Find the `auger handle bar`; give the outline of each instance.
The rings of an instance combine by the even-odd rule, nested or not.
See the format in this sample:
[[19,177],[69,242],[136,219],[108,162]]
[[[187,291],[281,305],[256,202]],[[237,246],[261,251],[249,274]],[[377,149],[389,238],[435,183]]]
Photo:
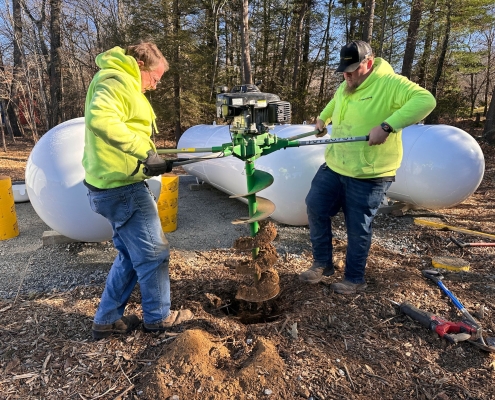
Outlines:
[[308,145],[325,144],[329,144],[349,142],[364,141],[369,141],[369,135],[365,136],[353,137],[338,138],[320,139],[305,141],[300,141],[296,142],[296,144],[292,145],[287,146],[289,147],[296,147]]
[[[369,141],[369,135],[365,136],[336,138],[320,139],[305,141],[294,140],[304,137],[310,136],[321,132],[318,130],[286,138],[276,138],[272,143],[262,147],[261,155],[266,155],[278,150],[290,147],[296,147],[309,145],[332,144],[348,142],[365,141]],[[188,160],[178,160],[173,163],[177,166],[202,161],[209,160],[213,158],[220,158],[238,154],[238,147],[240,146],[232,143],[225,143],[221,145],[208,148],[188,148],[166,149],[157,149],[158,154],[196,153],[215,153],[210,156],[202,156]]]

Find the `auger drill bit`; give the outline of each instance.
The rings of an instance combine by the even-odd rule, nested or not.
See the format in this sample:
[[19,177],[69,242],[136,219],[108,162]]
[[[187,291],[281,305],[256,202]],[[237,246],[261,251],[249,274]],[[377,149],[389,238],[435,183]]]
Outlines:
[[276,250],[271,242],[276,236],[277,232],[273,223],[269,222],[263,221],[256,236],[252,237],[242,237],[236,240],[233,247],[241,251],[257,250],[257,254],[255,258],[247,259],[236,263],[235,268],[237,273],[249,275],[253,275],[254,281],[253,286],[241,286],[236,295],[237,299],[253,302],[261,302],[266,301],[278,295],[280,291],[278,274],[273,267],[278,260],[278,255]]
[[[251,250],[252,255],[252,259],[248,261],[238,263],[236,267],[236,272],[243,274],[247,274],[252,275],[254,281],[253,286],[241,286],[236,294],[236,298],[250,302],[261,302],[266,301],[278,295],[280,291],[278,274],[272,267],[276,262],[278,257],[275,249],[270,243],[276,235],[276,231],[272,223],[268,229],[274,231],[275,235],[269,234],[265,234],[265,228],[260,232],[260,226],[259,222],[269,217],[274,212],[275,207],[274,203],[267,199],[261,197],[257,197],[256,193],[270,186],[273,182],[273,176],[263,171],[255,170],[253,160],[245,161],[247,182],[247,193],[242,195],[230,196],[234,198],[240,197],[244,197],[248,200],[249,218],[243,218],[233,221],[234,224],[240,224],[249,223],[250,227],[251,243],[243,237],[243,244],[239,250]],[[271,238],[268,242],[262,239]],[[267,224],[263,224],[262,227],[267,227]]]

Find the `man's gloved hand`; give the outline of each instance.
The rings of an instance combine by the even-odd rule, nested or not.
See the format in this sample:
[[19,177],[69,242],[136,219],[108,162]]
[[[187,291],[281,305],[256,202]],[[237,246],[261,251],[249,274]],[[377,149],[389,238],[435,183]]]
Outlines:
[[155,152],[152,150],[148,150],[148,156],[142,163],[144,166],[143,173],[148,176],[156,176],[160,175],[164,173],[171,172],[173,167],[173,161],[169,160],[166,160],[161,157]]
[[320,120],[322,119],[317,119],[315,126],[316,130],[320,131],[315,136],[319,138],[325,136],[327,133],[327,129],[326,129],[324,121]]

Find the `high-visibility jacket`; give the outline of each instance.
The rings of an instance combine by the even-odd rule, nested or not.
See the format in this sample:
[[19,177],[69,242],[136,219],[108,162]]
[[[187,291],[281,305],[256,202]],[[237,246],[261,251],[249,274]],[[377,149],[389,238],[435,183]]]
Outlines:
[[318,118],[322,120],[327,124],[332,123],[331,138],[351,137],[368,135],[371,129],[386,121],[395,131],[390,133],[386,142],[380,145],[371,146],[365,141],[329,144],[325,150],[325,161],[330,168],[341,175],[357,178],[373,178],[394,176],[401,163],[403,154],[402,143],[402,129],[420,121],[430,113],[436,105],[435,99],[430,92],[405,77],[395,73],[389,63],[380,58],[375,58],[372,71],[362,84],[351,94],[344,92],[347,85],[345,81],[340,85],[332,99],[323,110]]
[[95,75],[88,89],[85,105],[85,143],[84,154],[82,162],[85,169],[85,179],[89,184],[102,189],[119,187],[141,181],[147,178],[142,172],[142,168],[137,174],[131,176],[138,164],[138,160],[143,160],[147,158],[147,152],[152,149],[156,150],[155,146],[151,139],[152,129],[155,125],[155,114],[149,102],[141,90],[141,76],[139,67],[134,57],[126,55],[124,50],[118,46],[96,56],[96,63],[100,69]]

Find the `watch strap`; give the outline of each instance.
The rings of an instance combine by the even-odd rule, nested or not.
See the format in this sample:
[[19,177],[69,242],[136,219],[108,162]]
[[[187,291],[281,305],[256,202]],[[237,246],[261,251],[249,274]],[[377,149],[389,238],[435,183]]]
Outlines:
[[385,122],[384,122],[380,125],[381,127],[385,132],[390,133],[394,132],[394,130],[390,125]]

